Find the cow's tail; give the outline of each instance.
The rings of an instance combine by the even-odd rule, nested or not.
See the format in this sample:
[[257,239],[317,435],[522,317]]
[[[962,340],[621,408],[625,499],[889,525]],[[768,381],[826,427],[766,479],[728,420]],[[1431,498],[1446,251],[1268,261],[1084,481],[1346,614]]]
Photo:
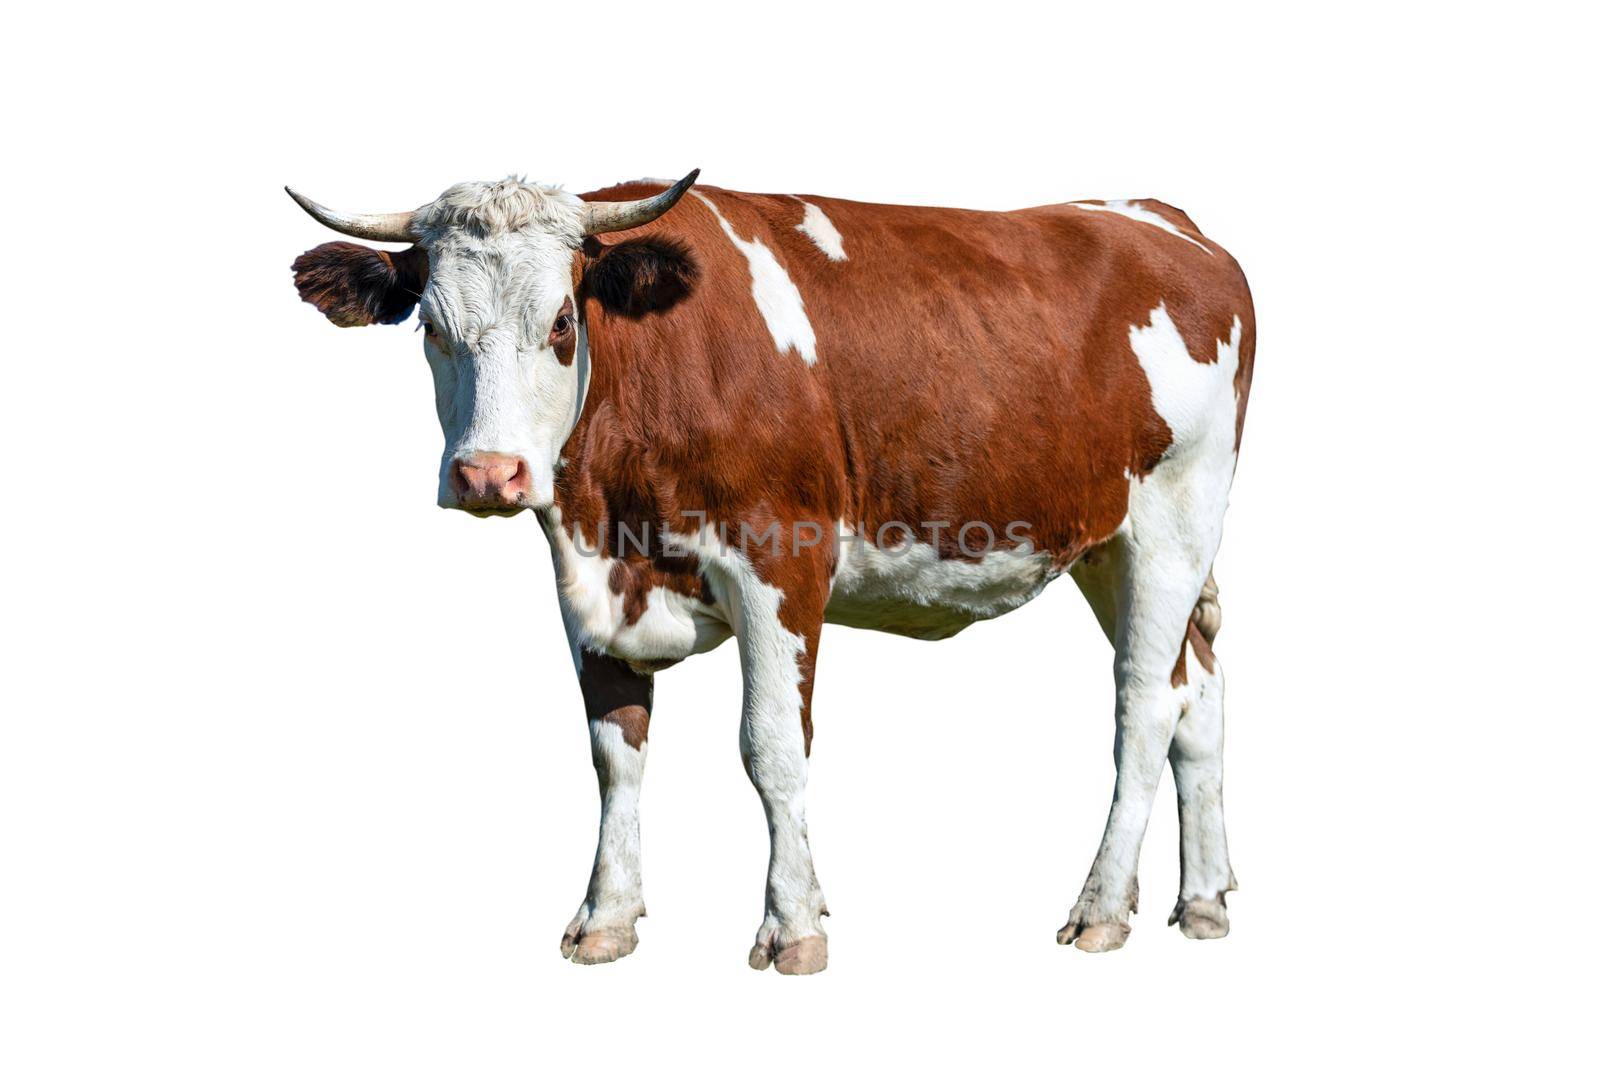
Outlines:
[[1221,626],[1221,611],[1218,596],[1218,589],[1212,573],[1208,571],[1208,574],[1197,602],[1192,612],[1191,619],[1208,644],[1213,643]]

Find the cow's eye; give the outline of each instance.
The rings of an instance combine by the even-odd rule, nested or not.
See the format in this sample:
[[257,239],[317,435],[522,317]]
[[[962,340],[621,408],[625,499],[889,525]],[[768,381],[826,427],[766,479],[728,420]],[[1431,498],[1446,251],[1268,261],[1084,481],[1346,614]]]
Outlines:
[[556,319],[552,327],[552,335],[561,335],[566,333],[572,328],[572,321],[570,316],[566,314],[561,314]]
[[433,338],[437,337],[437,332],[435,327],[429,320],[423,320],[420,325],[421,330],[427,338]]

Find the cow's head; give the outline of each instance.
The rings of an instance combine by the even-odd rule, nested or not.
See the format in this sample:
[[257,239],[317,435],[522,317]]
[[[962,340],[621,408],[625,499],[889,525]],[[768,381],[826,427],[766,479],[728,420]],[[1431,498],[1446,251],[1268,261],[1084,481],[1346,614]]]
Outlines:
[[[589,375],[587,332],[574,301],[586,265],[602,265],[601,300],[651,303],[651,296],[629,291],[630,279],[646,287],[663,285],[662,266],[638,246],[601,247],[592,236],[645,225],[671,208],[699,175],[697,170],[658,195],[634,201],[586,203],[571,194],[510,179],[496,183],[462,183],[414,212],[356,216],[329,210],[289,189],[290,195],[313,217],[338,232],[361,239],[412,242],[405,251],[386,251],[346,242],[326,243],[301,255],[293,266],[300,295],[340,327],[403,322],[419,302],[425,353],[434,376],[437,412],[446,438],[439,476],[438,504],[482,515],[506,515],[552,503],[555,462],[580,413]],[[675,275],[682,284],[693,267],[684,259]]]

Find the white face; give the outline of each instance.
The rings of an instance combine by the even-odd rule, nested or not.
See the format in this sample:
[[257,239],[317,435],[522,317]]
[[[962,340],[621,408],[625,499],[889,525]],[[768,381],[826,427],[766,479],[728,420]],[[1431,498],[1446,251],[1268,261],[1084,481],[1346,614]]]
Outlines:
[[[575,314],[574,272],[587,237],[645,226],[671,208],[698,177],[695,170],[660,193],[633,200],[590,203],[557,188],[530,185],[521,179],[460,183],[416,211],[362,216],[333,211],[288,190],[304,210],[333,230],[357,238],[415,244],[398,255],[342,242],[320,245],[295,260],[295,282],[303,297],[341,327],[401,321],[417,299],[445,445],[440,466],[438,504],[484,515],[505,515],[552,506],[559,455],[581,412],[591,370],[587,338]],[[427,278],[423,279],[417,251],[427,254]]]
[[452,227],[428,241],[429,277],[418,307],[445,441],[440,470],[438,502],[444,508],[462,507],[479,514],[509,514],[524,507],[541,508],[552,504],[554,474],[559,454],[579,415],[590,369],[587,342],[575,311],[572,270],[573,248],[565,238],[528,229],[481,236],[463,227]]

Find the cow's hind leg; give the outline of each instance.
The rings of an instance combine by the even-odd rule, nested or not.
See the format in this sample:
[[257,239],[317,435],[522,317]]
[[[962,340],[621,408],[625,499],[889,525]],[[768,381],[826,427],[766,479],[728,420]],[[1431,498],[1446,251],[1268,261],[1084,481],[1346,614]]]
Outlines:
[[1212,646],[1221,623],[1215,583],[1209,575],[1189,623],[1181,679],[1182,704],[1169,755],[1175,781],[1179,809],[1181,882],[1177,904],[1168,920],[1190,938],[1205,939],[1224,937],[1230,930],[1225,905],[1225,893],[1236,888],[1228,854],[1222,804],[1223,749],[1223,675]]
[[1115,647],[1116,715],[1114,754],[1117,770],[1115,791],[1102,842],[1084,887],[1057,941],[1094,953],[1123,946],[1129,932],[1129,914],[1138,907],[1137,863],[1154,796],[1184,709],[1185,689],[1175,678],[1191,614],[1199,599],[1215,547],[1214,537],[1193,538],[1177,527],[1142,530],[1125,528],[1114,540],[1098,548],[1073,573]]
[[620,660],[583,650],[579,654],[580,678],[601,798],[599,839],[586,898],[561,939],[562,954],[576,963],[593,964],[612,962],[632,952],[637,944],[635,921],[646,913],[642,896],[640,867],[639,792],[644,768],[653,688],[652,678],[638,674]]

